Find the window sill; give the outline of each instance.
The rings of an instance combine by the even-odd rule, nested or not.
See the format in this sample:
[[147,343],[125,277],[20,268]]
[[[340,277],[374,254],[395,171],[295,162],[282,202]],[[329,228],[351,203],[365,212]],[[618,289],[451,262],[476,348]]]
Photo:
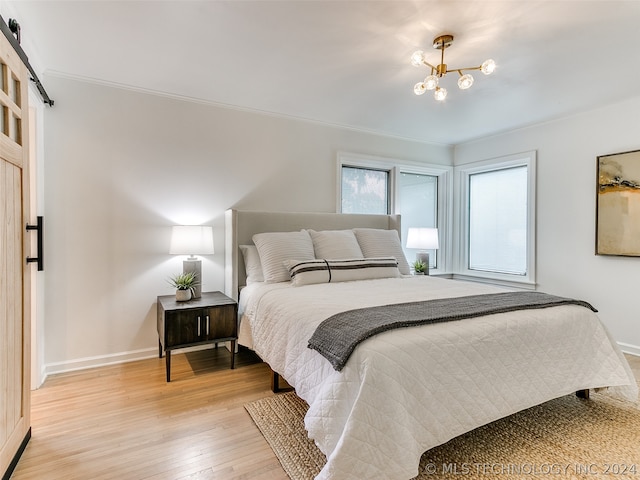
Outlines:
[[455,280],[462,280],[496,285],[529,290],[537,290],[537,283],[526,280],[512,280],[475,275],[459,274],[454,273],[449,277]]

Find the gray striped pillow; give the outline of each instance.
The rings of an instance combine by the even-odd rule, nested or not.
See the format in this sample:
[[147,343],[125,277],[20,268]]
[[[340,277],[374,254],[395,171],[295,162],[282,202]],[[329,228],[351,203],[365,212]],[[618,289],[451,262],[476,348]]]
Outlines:
[[317,260],[305,261],[289,260],[285,262],[293,285],[298,286],[322,283],[328,283],[399,277],[400,273],[397,266],[397,260],[393,257],[385,258],[371,258],[336,260]]
[[397,230],[389,230],[362,228],[354,228],[354,232],[363,254],[366,257],[395,257],[398,262],[399,272],[405,275],[410,275],[410,268],[403,251]]

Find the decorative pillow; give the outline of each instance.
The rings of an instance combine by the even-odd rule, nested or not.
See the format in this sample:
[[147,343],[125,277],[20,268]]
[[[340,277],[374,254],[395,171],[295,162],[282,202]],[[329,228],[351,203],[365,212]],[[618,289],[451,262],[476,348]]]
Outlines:
[[253,235],[253,241],[259,254],[263,272],[264,280],[268,283],[274,283],[288,281],[290,280],[289,272],[284,264],[284,260],[293,259],[303,261],[315,259],[314,255],[313,244],[310,236],[307,231],[303,230],[299,232],[277,232],[261,233]]
[[239,247],[243,255],[246,275],[246,285],[258,282],[264,282],[264,278],[259,254],[257,248],[253,245],[240,245]]
[[342,282],[358,280],[399,277],[400,273],[397,264],[397,260],[393,257],[386,258],[371,258],[336,260],[316,260],[305,261],[289,260],[285,262],[293,285],[298,286],[322,283]]
[[313,244],[316,259],[351,259],[364,258],[361,249],[355,236],[352,230],[341,230],[323,231],[307,230],[311,237]]
[[389,230],[362,228],[355,228],[353,230],[362,251],[364,257],[387,257],[392,256],[397,259],[400,273],[406,275],[410,275],[410,268],[403,251],[397,230]]

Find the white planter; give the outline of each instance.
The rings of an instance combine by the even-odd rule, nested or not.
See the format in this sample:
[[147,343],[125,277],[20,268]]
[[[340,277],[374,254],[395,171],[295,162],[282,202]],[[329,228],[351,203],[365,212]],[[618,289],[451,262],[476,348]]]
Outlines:
[[180,302],[181,301],[189,301],[192,297],[191,291],[192,290],[189,289],[185,290],[176,290],[176,301]]

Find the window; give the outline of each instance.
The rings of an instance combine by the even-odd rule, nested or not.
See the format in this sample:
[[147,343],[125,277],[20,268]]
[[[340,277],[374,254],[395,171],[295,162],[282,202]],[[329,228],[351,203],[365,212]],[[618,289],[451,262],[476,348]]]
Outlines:
[[[399,175],[399,204],[402,214],[402,238],[406,240],[409,227],[425,227],[434,228],[438,225],[438,176],[402,171]],[[429,270],[437,268],[437,250],[429,250]],[[407,259],[412,262],[418,250],[408,249],[403,245]]]
[[526,276],[527,270],[526,254],[527,250],[526,232],[527,224],[527,166],[522,166],[487,172],[471,174],[469,180],[469,269]]
[[445,272],[446,245],[449,211],[451,207],[450,194],[450,178],[451,167],[412,163],[341,152],[338,156],[338,211],[342,213],[386,214],[391,213],[401,214],[401,239],[407,260],[411,263],[415,258],[417,251],[404,248],[408,227],[435,227],[439,229],[440,250],[429,251],[430,269]]
[[389,196],[389,171],[369,168],[358,167],[342,166],[341,211],[343,213],[382,214],[388,214],[390,209]]
[[503,158],[492,161],[458,167],[462,211],[460,212],[462,236],[459,272],[463,274],[502,280],[530,283],[535,283],[535,151]]

